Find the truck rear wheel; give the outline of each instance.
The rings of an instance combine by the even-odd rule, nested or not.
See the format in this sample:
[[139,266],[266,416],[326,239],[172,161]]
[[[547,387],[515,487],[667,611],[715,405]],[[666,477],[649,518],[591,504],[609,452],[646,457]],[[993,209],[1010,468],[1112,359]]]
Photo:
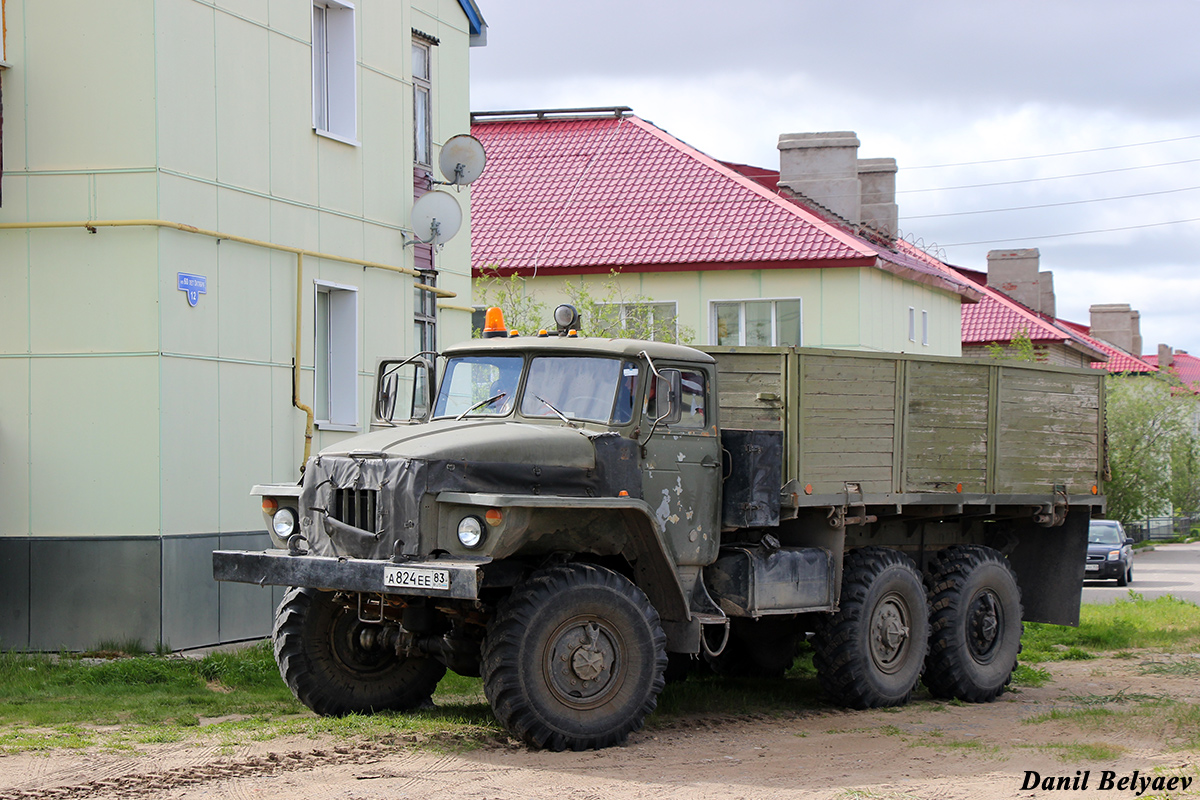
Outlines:
[[663,686],[667,659],[664,634],[657,613],[641,590],[612,570],[586,564],[564,564],[540,571],[516,589],[499,607],[485,639],[482,669],[485,693],[497,718],[508,731],[529,745],[557,751],[595,749],[623,743],[629,733],[640,729],[646,716],[653,711]]
[[929,653],[926,660],[925,683],[935,696],[973,702],[993,701],[1010,682],[1019,652],[1023,629],[1020,593],[1013,571],[1006,558],[995,549],[961,544],[941,551],[932,562],[928,582],[931,610],[931,633]]
[[814,665],[823,688],[839,704],[859,709],[901,705],[907,702],[920,679],[926,653],[929,628],[928,608],[924,586],[912,560],[898,551],[880,547],[865,547],[850,552],[844,559],[840,611],[819,620],[814,638]]
[[293,586],[287,591],[276,613],[273,635],[275,657],[283,679],[298,700],[318,714],[332,716],[388,710],[412,709],[428,701],[446,670],[442,664],[430,659],[400,656],[381,640],[382,625],[359,622],[357,611],[339,602],[334,593]]

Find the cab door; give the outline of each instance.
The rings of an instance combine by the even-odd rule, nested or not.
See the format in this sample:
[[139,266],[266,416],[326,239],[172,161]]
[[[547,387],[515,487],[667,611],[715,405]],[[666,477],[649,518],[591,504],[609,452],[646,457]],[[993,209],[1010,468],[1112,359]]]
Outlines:
[[720,544],[721,450],[712,393],[714,389],[712,371],[702,364],[656,364],[657,376],[651,371],[643,411],[641,439],[646,442],[643,466],[643,497],[653,510],[679,565],[706,565],[714,561]]

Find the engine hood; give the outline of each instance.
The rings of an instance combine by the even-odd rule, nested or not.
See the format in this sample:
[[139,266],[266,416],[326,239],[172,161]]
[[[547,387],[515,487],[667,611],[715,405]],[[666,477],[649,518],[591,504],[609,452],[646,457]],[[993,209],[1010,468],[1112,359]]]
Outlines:
[[440,420],[428,423],[379,430],[345,440],[322,450],[319,456],[336,456],[382,454],[393,457],[431,461],[459,461],[523,464],[544,464],[583,469],[595,467],[595,450],[591,438],[581,430],[569,427],[498,420],[463,419],[459,420]]

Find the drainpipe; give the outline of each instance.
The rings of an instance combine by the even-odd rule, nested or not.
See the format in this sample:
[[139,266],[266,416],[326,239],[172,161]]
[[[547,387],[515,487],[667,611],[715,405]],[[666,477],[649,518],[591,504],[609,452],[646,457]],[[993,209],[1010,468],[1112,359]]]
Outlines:
[[[199,228],[189,225],[164,220],[140,219],[136,220],[104,220],[48,222],[0,223],[0,230],[83,228],[94,235],[99,227],[153,227],[173,229],[188,233],[294,254],[297,258],[296,333],[293,358],[293,405],[306,414],[305,440],[300,468],[302,474],[310,454],[314,425],[314,411],[300,399],[300,369],[302,326],[303,280],[303,260],[305,256],[420,277],[420,273],[412,269],[383,263],[345,257]],[[431,292],[440,297],[452,298],[457,296],[455,292],[417,283],[416,288]]]

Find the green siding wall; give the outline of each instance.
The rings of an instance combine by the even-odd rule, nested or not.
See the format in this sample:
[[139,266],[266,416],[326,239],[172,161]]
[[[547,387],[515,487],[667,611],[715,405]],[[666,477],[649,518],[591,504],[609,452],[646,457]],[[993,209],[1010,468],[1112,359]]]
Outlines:
[[[695,331],[694,343],[711,345],[710,305],[713,301],[788,298],[801,298],[803,346],[957,356],[961,354],[961,300],[958,295],[919,284],[873,268],[840,268],[796,270],[719,270],[688,272],[618,274],[616,282],[625,298],[640,295],[658,301],[676,301],[680,324]],[[613,278],[608,275],[540,276],[526,280],[529,287],[549,308],[568,300],[567,285],[586,284],[598,300],[608,295],[604,285]],[[915,309],[918,339],[915,344],[908,339],[908,307]],[[929,345],[921,344],[921,311],[929,311],[930,327]]]

